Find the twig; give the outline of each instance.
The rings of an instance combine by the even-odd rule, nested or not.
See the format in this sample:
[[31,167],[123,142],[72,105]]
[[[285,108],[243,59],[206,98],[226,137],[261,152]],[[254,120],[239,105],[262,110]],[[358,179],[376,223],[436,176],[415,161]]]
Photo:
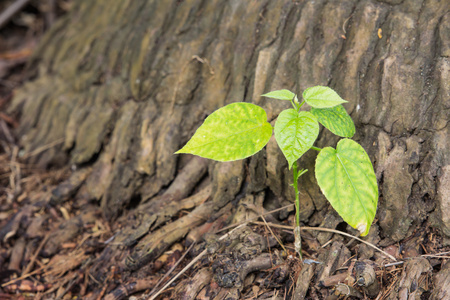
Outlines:
[[42,241],[39,246],[36,250],[34,254],[29,263],[25,269],[23,273],[26,274],[30,272],[33,267],[34,263],[43,247],[49,239],[51,235],[52,234],[48,233],[47,234]]
[[204,256],[207,252],[206,248],[204,251],[203,251],[196,257],[184,268],[168,282],[166,282],[168,283],[148,300],[154,300],[158,296],[166,289],[179,277],[184,273],[192,266]]
[[427,254],[425,255],[420,255],[423,257],[438,258],[446,259],[450,259],[450,256],[436,255],[431,254]]
[[48,267],[50,266],[46,265],[34,270],[34,271],[24,275],[17,278],[15,278],[1,285],[1,287],[4,287],[14,283],[18,281],[29,277],[33,275],[38,273]]
[[2,112],[0,112],[0,118],[4,121],[10,125],[14,128],[17,128],[19,125],[19,123],[13,118]]
[[264,216],[261,216],[263,220],[270,232],[277,241],[281,247],[282,247],[285,252],[286,254],[287,252],[287,250],[286,249],[279,239],[273,232],[271,228],[265,219]]
[[206,64],[208,66],[210,74],[213,75],[215,75],[214,69],[213,69],[208,60],[209,59],[198,57],[200,56],[195,55],[191,58],[193,59],[197,59],[196,60],[203,64]]
[[[420,256],[423,257],[427,258],[427,257],[431,258],[446,259],[450,259],[450,256],[446,256],[445,254],[450,254],[450,251],[445,252],[433,254],[424,254]],[[403,264],[406,262],[404,261],[397,261],[399,262],[389,263],[384,265],[384,267],[389,267]]]
[[344,33],[345,35],[346,33],[346,29],[345,28],[347,23],[353,15],[350,15],[344,22],[342,28],[342,29]]
[[14,138],[13,137],[7,125],[5,120],[2,117],[2,113],[0,113],[0,126],[9,144],[15,144]]
[[12,151],[11,156],[10,164],[9,164],[11,172],[9,178],[10,176],[10,184],[11,188],[13,191],[14,197],[18,195],[20,191],[21,177],[21,170],[20,165],[17,164],[17,158],[19,149],[18,146],[14,146]]
[[34,263],[36,260],[39,253],[49,238],[50,237],[50,233],[44,237],[44,238],[38,248],[35,252],[28,265],[23,273],[24,275],[21,276],[3,284],[0,286],[3,287],[15,283],[16,281],[24,279],[39,272],[40,271],[50,266],[48,265],[44,266],[32,272],[30,272],[31,268],[33,267]]
[[284,206],[274,210],[272,210],[249,219],[235,224],[230,225],[221,229],[216,232],[217,233],[227,230],[234,227],[239,226],[243,224],[248,224],[246,223],[254,221],[263,216],[264,216],[289,208],[294,206],[294,204],[290,204],[285,206]]
[[[300,228],[302,230],[317,231],[321,231],[334,233],[343,235],[357,240],[379,251],[390,258],[391,259],[395,261],[398,259],[372,244],[357,237],[351,235],[344,232],[328,228],[316,227],[304,227],[304,226]],[[270,226],[280,228],[293,230],[294,227],[269,223]],[[260,225],[266,225],[262,222],[252,221],[252,223]]]
[[430,256],[430,255],[434,256],[438,256],[450,254],[450,251],[445,251],[447,252],[443,252],[434,254],[425,254],[421,256],[423,257]]
[[171,268],[156,284],[153,288],[149,294],[150,295],[152,295],[163,281],[168,277],[179,264],[189,252],[191,250],[195,243],[192,243],[190,246],[180,258]]
[[322,245],[321,248],[325,248],[327,246],[331,243],[332,243],[332,239],[330,239],[330,240]]
[[17,0],[7,8],[4,12],[0,14],[0,29],[5,25],[6,25],[8,21],[26,5],[29,1],[30,0]]
[[393,266],[400,265],[404,263],[404,261],[398,261],[400,262],[388,263],[390,264],[385,264],[384,267],[388,267]]

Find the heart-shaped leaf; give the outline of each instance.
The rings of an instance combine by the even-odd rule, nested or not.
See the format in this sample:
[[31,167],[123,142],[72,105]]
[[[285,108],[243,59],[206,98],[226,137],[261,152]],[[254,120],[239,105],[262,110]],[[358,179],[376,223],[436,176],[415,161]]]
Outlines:
[[288,90],[284,89],[281,90],[273,91],[262,95],[262,96],[280,100],[285,100],[289,101],[294,99],[295,95],[294,93]]
[[322,192],[334,208],[344,220],[351,226],[359,230],[362,236],[368,235],[371,224],[375,216],[378,199],[378,190],[376,178],[371,162],[366,152],[359,144],[352,140],[348,139],[342,139],[337,145],[336,149],[328,147],[321,150],[316,160],[316,178]]
[[311,113],[316,116],[317,120],[325,127],[333,133],[338,136],[351,138],[355,133],[355,126],[352,119],[348,114],[345,109],[342,105],[338,105],[331,108],[321,108],[323,109],[313,108],[311,109]]
[[333,107],[340,104],[348,102],[342,99],[335,91],[328,87],[324,86],[315,86],[307,89],[303,92],[303,97],[306,102],[312,107],[317,108],[326,108]]
[[203,157],[219,161],[230,161],[242,159],[250,156],[261,150],[268,142],[272,134],[272,127],[267,121],[267,116],[265,111],[260,107],[250,103],[239,102],[227,105],[217,110],[207,117],[202,125],[197,130],[194,135],[183,148],[175,153],[189,153]]
[[319,126],[315,116],[308,112],[302,111],[299,113],[293,109],[288,109],[281,112],[279,115],[275,125],[275,137],[277,142],[288,162],[290,168],[292,167],[293,163],[299,159],[305,152],[309,150],[317,138],[319,131]]

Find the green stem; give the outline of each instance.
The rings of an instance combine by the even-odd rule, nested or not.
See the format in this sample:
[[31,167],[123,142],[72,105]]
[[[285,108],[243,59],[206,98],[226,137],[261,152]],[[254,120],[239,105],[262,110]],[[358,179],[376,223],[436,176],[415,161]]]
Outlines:
[[299,198],[298,185],[298,175],[297,162],[294,162],[293,167],[293,184],[295,192],[295,209],[296,207],[295,222],[294,234],[295,238],[295,248],[298,253],[299,253],[300,259],[302,259],[301,244],[300,225],[299,205],[300,206]]
[[296,103],[295,105],[295,103],[292,98],[290,101],[294,109],[298,111],[298,107]]
[[322,149],[317,147],[312,146],[311,149],[315,150],[320,152]]
[[298,177],[297,162],[294,162],[293,167],[293,180],[294,178],[293,184],[295,192],[295,197],[296,215],[296,226],[299,226],[300,222],[299,213],[299,200],[298,185],[298,181],[297,183]]
[[304,99],[299,105],[297,109],[297,111],[300,111],[300,108],[304,105],[305,101]]

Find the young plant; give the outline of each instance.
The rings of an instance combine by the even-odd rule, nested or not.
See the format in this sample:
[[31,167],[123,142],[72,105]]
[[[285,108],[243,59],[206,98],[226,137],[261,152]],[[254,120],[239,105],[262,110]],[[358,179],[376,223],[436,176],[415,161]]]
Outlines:
[[[296,212],[294,232],[295,238],[295,248],[301,257],[301,238],[300,231],[298,178],[308,170],[298,169],[297,160],[310,149],[319,151],[316,161],[315,174],[320,189],[332,206],[349,225],[359,230],[362,236],[367,235],[376,212],[378,197],[378,189],[375,174],[370,160],[364,149],[356,142],[350,139],[355,133],[354,123],[341,104],[346,102],[333,89],[323,86],[315,86],[305,90],[302,96],[303,100],[300,104],[296,95],[288,90],[278,90],[262,95],[274,99],[290,101],[293,108],[282,111],[277,118],[275,125],[275,138],[288,162],[289,169],[293,171],[293,187],[295,191],[295,200]],[[268,142],[272,134],[272,127],[267,121],[266,112],[260,107],[250,103],[239,102],[230,104],[217,110],[208,116],[185,146],[175,153],[188,153],[219,161],[232,161],[246,158],[260,151]],[[336,149],[329,147],[321,149],[313,146],[319,134],[319,123],[336,135],[345,138],[338,142]],[[299,111],[306,102],[311,107],[311,111]]]

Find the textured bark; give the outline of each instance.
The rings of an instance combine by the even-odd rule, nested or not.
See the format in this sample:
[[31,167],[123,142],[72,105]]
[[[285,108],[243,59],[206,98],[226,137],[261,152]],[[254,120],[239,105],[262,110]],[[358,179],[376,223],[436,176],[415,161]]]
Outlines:
[[[189,164],[190,156],[173,155],[192,135],[207,115],[226,104],[239,101],[251,102],[263,106],[272,121],[289,103],[261,98],[261,94],[271,90],[285,88],[301,93],[305,88],[315,85],[329,85],[350,102],[345,105],[356,125],[355,139],[367,150],[374,164],[380,188],[380,199],[377,218],[384,246],[405,238],[426,221],[432,222],[445,237],[450,237],[450,220],[448,216],[450,176],[450,3],[437,0],[249,1],[191,0],[141,1],[100,0],[75,2],[72,12],[57,23],[41,43],[30,64],[33,77],[15,95],[10,111],[22,115],[17,133],[26,154],[58,140],[62,142],[28,159],[43,166],[60,166],[71,164],[78,169],[53,198],[56,203],[70,198],[100,200],[103,216],[112,221],[124,214],[134,200],[143,199],[147,209],[176,178],[179,170]],[[256,156],[248,160],[226,163],[209,163],[212,205],[204,204],[205,214],[218,210],[250,193],[266,191],[266,198],[276,198],[275,208],[294,201],[289,170],[282,154],[272,138],[268,146]],[[314,179],[313,165],[316,153],[308,153],[301,160],[301,166],[310,170],[301,180],[301,219],[304,224],[338,226],[340,219],[327,212],[328,206]],[[316,145],[320,147],[336,144],[337,138],[323,129]],[[204,172],[198,172],[189,182],[190,188],[202,180]],[[148,234],[141,242],[155,238]],[[187,234],[185,229],[174,240]],[[149,229],[154,221],[144,225]]]

